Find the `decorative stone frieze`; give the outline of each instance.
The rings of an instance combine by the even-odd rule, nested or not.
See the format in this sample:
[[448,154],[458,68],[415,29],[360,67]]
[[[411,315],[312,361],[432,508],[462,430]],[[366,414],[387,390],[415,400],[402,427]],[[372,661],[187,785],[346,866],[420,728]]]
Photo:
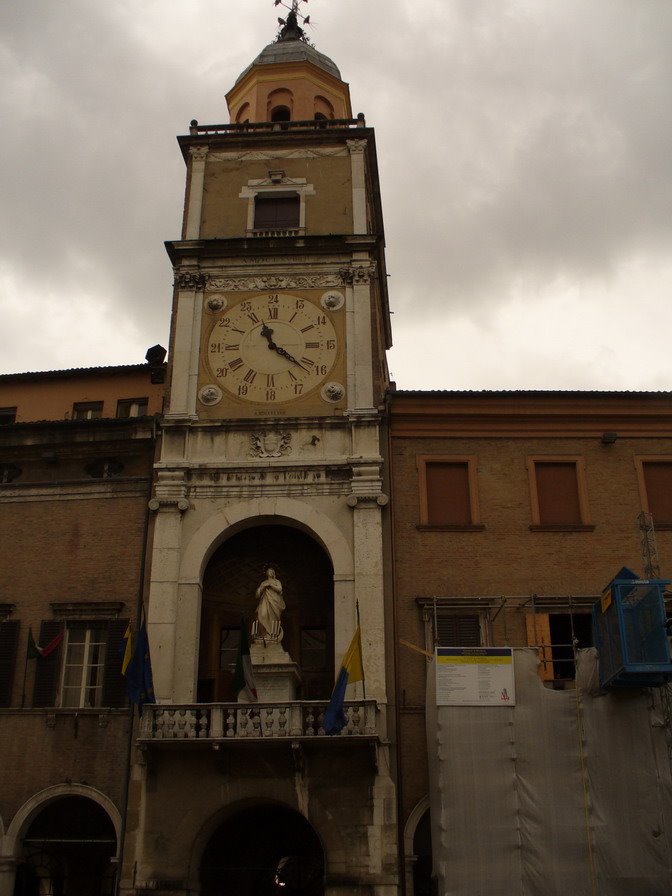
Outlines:
[[325,274],[305,275],[293,274],[250,277],[210,277],[208,283],[209,289],[231,292],[256,290],[263,291],[277,289],[317,289],[340,286],[342,282],[341,276],[337,273],[323,273]]

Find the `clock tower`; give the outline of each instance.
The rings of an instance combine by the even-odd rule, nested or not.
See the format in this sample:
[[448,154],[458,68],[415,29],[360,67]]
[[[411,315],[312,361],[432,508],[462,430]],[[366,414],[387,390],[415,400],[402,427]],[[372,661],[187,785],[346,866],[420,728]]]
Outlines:
[[[348,87],[335,64],[307,41],[295,2],[278,35],[241,74],[226,96],[231,123],[205,126],[192,121],[188,135],[177,138],[188,169],[182,237],[166,244],[175,275],[169,366],[170,387],[152,501],[154,520],[147,620],[157,705],[145,707],[133,780],[137,812],[130,812],[121,892],[168,886],[171,892],[241,893],[277,891],[291,880],[297,894],[396,893],[396,801],[389,754],[391,677],[387,658],[391,613],[384,532],[386,509],[381,428],[388,377],[385,356],[390,336],[382,218],[374,135],[361,114],[353,118]],[[334,682],[359,622],[365,680],[347,687],[343,729],[329,736],[322,725]],[[249,637],[258,699],[233,687],[235,660]]]

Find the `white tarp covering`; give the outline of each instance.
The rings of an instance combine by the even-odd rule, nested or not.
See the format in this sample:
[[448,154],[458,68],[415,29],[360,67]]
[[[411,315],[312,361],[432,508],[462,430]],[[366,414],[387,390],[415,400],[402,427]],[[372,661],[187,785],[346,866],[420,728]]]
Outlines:
[[534,650],[515,650],[516,707],[436,706],[434,664],[427,664],[427,725],[434,866],[440,896],[672,896],[672,779],[659,692],[637,690],[601,696],[593,688],[596,659],[593,651],[581,652],[579,671],[580,691],[546,689],[537,675],[537,656]]

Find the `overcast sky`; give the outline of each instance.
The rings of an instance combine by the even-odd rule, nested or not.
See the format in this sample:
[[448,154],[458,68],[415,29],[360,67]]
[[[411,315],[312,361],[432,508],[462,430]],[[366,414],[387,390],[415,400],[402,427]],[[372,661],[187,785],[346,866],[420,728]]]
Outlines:
[[[399,389],[670,389],[672,310],[672,1],[664,0],[309,0],[313,43],[334,60],[350,85],[354,113],[362,111],[377,133],[394,341],[388,364]],[[185,167],[174,138],[195,118],[204,124],[228,122],[224,95],[247,64],[275,37],[277,11],[269,0],[0,0],[0,113],[3,124],[3,163],[0,167],[0,372],[142,362],[147,346],[168,341],[172,272],[162,241],[179,238]]]

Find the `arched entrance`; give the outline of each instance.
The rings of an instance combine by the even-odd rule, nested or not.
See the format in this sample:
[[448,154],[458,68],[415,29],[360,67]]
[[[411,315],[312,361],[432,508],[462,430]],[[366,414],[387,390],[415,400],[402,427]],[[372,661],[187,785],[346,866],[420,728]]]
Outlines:
[[301,814],[282,806],[267,804],[247,808],[228,818],[212,835],[202,857],[200,874],[201,896],[311,896],[324,896],[324,856],[321,844],[313,828]]
[[22,838],[21,857],[18,861],[14,896],[110,896],[114,891],[115,866],[111,861],[116,854],[117,844],[114,826],[104,809],[97,803],[85,797],[72,795],[60,797],[46,804],[33,819]]
[[333,569],[326,551],[302,530],[280,525],[264,525],[243,530],[225,541],[212,556],[204,573],[199,657],[198,702],[225,702],[231,698],[230,685],[237,654],[241,617],[251,623],[257,603],[255,593],[269,566],[274,569],[283,586],[283,595],[286,605],[282,618],[284,632],[283,647],[300,667],[302,678],[300,697],[304,699],[328,699],[334,680],[333,656],[334,652]]

